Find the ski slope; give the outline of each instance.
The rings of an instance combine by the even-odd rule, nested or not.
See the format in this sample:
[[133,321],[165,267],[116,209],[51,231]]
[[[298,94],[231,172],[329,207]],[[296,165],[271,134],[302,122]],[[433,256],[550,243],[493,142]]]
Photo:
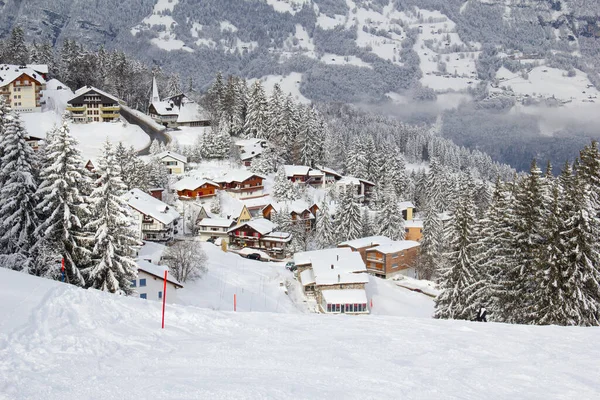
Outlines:
[[597,367],[600,351],[596,343],[600,329],[517,326],[411,318],[372,316],[331,316],[310,314],[236,313],[173,305],[167,306],[166,329],[160,330],[160,303],[133,298],[124,298],[91,290],[85,290],[7,270],[0,271],[0,399],[208,399],[489,399],[591,399],[600,397],[600,371]]

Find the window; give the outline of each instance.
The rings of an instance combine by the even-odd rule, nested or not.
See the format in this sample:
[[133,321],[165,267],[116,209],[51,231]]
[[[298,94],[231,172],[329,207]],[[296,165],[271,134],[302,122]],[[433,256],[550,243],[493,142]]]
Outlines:
[[332,307],[331,304],[327,304],[327,312],[331,312]]
[[162,299],[163,292],[161,291],[159,291],[158,294],[158,298],[161,299]]
[[147,299],[147,294],[145,293],[141,293],[140,296],[140,298],[145,299]]
[[340,312],[340,304],[336,304],[335,306],[336,310],[334,311],[339,312]]
[[395,253],[395,255],[394,253],[392,257],[394,258],[398,258],[399,254],[398,256],[398,253]]
[[139,286],[141,287],[145,287],[146,285],[146,279],[139,279]]
[[393,269],[398,268],[398,264],[396,263],[391,265],[393,266],[392,267]]
[[131,281],[131,287],[134,288],[136,287],[136,281],[135,279]]
[[354,309],[353,304],[348,304],[347,306],[346,304],[347,311],[350,312],[354,312]]

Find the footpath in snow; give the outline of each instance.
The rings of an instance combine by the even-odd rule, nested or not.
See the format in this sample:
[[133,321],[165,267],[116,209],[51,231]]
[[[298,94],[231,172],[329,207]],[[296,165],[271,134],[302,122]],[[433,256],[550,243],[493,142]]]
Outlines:
[[81,289],[7,270],[0,271],[0,399],[205,399],[508,399],[594,399],[600,397],[598,328],[537,327],[399,317],[222,312],[188,306],[167,306],[166,330],[160,330],[160,303]]

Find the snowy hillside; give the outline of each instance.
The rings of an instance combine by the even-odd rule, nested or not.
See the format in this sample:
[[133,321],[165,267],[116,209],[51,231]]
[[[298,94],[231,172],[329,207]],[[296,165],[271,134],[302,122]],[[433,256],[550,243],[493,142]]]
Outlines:
[[600,353],[596,344],[598,329],[518,326],[375,316],[364,317],[220,312],[184,306],[167,306],[166,330],[160,330],[160,303],[85,290],[3,269],[0,273],[0,299],[4,306],[0,310],[0,398],[13,400],[39,398],[42,392],[45,399],[117,398],[122,399],[157,398],[272,399],[338,399],[342,394],[345,399],[414,399],[435,398],[486,399],[597,398],[600,394],[597,363]]

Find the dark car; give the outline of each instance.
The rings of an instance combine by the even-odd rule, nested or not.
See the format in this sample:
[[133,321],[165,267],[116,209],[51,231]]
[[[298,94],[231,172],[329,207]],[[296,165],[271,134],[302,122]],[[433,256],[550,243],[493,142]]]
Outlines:
[[285,266],[286,269],[293,272],[294,271],[297,269],[296,264],[295,266],[294,262],[287,262]]
[[251,253],[246,256],[246,258],[254,260],[261,260],[261,258],[260,254],[256,253]]

